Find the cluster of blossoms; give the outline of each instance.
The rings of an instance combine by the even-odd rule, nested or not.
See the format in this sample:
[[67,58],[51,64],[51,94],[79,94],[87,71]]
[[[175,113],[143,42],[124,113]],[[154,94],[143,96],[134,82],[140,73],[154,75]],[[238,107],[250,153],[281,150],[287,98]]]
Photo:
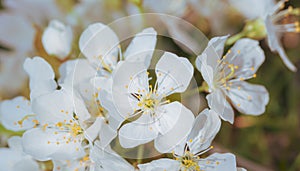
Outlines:
[[[237,167],[235,155],[228,153],[218,153],[208,154],[213,147],[212,142],[220,129],[222,120],[234,124],[234,109],[241,113],[255,116],[263,114],[269,101],[269,94],[264,86],[249,83],[245,81],[256,77],[256,72],[265,60],[265,55],[257,40],[251,39],[263,32],[260,38],[268,37],[270,49],[279,53],[287,67],[294,71],[295,67],[288,59],[279,41],[279,32],[299,32],[299,23],[279,25],[278,21],[287,15],[299,15],[299,9],[291,9],[281,10],[283,1],[269,6],[258,16],[246,25],[242,35],[236,41],[234,37],[224,36],[212,38],[202,53],[193,62],[186,57],[180,57],[171,52],[163,52],[152,70],[157,42],[157,31],[151,27],[142,29],[133,37],[126,50],[122,50],[119,37],[108,25],[99,22],[93,23],[83,19],[93,5],[92,1],[76,6],[76,13],[66,15],[54,7],[51,0],[47,0],[49,6],[54,8],[49,10],[49,24],[45,28],[37,16],[30,21],[20,19],[27,30],[25,35],[19,35],[25,39],[36,43],[32,46],[27,43],[0,37],[0,42],[19,50],[10,55],[29,56],[37,53],[38,56],[23,58],[23,67],[29,79],[30,97],[19,96],[1,102],[0,109],[1,124],[8,130],[22,132],[22,136],[14,136],[8,139],[9,148],[0,148],[0,165],[8,171],[40,171],[51,168],[55,171],[114,171],[118,170],[133,171],[214,171],[221,170],[236,171],[245,169]],[[200,72],[204,81],[201,87],[206,96],[208,106],[198,114],[193,111],[171,96],[181,94],[187,91],[195,72]],[[165,156],[148,162],[140,162],[142,156],[138,156],[138,163],[133,164],[130,159],[124,157],[125,153],[115,147],[117,143],[124,149],[149,146]],[[184,14],[174,9],[198,3],[193,0],[174,3],[174,8],[165,8],[170,4],[162,4],[162,8],[154,8],[155,4],[146,2],[148,9]],[[0,15],[0,22],[10,23],[10,18],[16,21],[22,15],[10,12]],[[78,39],[78,50],[83,55],[75,60],[72,44]],[[23,10],[15,2],[6,0],[5,4],[8,9]],[[74,33],[77,27],[85,27],[82,33],[76,37]],[[170,34],[177,34],[178,28],[169,28]],[[225,45],[234,44],[228,51],[224,53]],[[141,8],[140,1],[136,1],[137,8]],[[59,62],[51,64],[51,57]],[[238,2],[231,2],[237,6],[243,6]],[[168,22],[169,27],[175,26]],[[47,161],[52,161],[49,167]]]

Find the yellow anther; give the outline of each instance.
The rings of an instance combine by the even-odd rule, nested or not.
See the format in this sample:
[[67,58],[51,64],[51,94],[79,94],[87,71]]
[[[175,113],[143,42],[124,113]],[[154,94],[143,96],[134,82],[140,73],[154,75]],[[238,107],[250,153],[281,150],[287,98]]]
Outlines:
[[256,78],[257,75],[255,74],[253,74],[253,78]]

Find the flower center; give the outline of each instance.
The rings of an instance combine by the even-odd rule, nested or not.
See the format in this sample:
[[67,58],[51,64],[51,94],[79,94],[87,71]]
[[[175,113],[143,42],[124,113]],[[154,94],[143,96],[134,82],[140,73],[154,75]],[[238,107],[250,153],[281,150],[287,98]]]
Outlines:
[[186,151],[184,155],[181,157],[176,159],[181,162],[179,163],[181,164],[180,167],[181,171],[200,171],[200,166],[198,164],[198,157],[193,155],[193,154],[188,151]]

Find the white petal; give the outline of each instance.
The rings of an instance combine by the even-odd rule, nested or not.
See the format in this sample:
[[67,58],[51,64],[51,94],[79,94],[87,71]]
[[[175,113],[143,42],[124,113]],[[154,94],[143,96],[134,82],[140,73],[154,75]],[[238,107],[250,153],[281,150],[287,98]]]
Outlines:
[[20,52],[27,52],[33,49],[35,30],[32,24],[27,19],[20,15],[5,13],[1,13],[0,16],[0,26],[1,24],[0,33],[0,40],[1,44],[8,47]]
[[[265,23],[267,31],[267,38],[268,44],[272,52],[278,52],[279,54],[279,55],[286,66],[286,67],[292,71],[296,72],[297,70],[297,68],[295,66],[289,59],[283,48],[282,43],[281,45],[280,38],[281,38],[276,31],[276,26],[273,24],[272,17],[271,15],[268,15],[265,20]],[[280,1],[279,3],[281,3]]]
[[228,102],[227,103],[226,97],[222,91],[218,89],[216,90],[210,94],[206,96],[207,100],[208,100],[208,104],[211,110],[214,110],[222,119],[231,123],[231,125],[234,121],[234,112],[232,108]]
[[12,149],[6,148],[0,148],[0,155],[1,161],[0,159],[1,170],[10,171],[20,171],[18,170],[27,171],[38,171],[40,170],[37,162],[30,158],[32,157],[25,155],[20,151],[17,151]]
[[136,35],[131,42],[127,48],[124,54],[124,56],[125,60],[129,60],[131,61],[144,63],[146,67],[149,67],[152,57],[156,44],[156,39],[157,41],[156,35],[157,35],[156,31],[152,28],[146,28],[141,32],[137,34]]
[[181,143],[184,138],[185,140],[192,128],[192,125],[194,121],[194,116],[192,112],[180,103],[176,102],[173,103],[176,104],[176,108],[180,107],[181,108],[177,109],[177,112],[175,113],[180,112],[180,114],[178,118],[176,123],[170,131],[163,135],[160,134],[155,140],[155,147],[158,151],[162,153],[171,152],[175,147],[177,145]]
[[226,153],[222,154],[219,153],[215,153],[211,155],[203,160],[202,159],[199,163],[200,168],[206,171],[219,171],[223,170],[230,171],[235,171],[237,170],[236,165],[236,160],[234,155],[230,153]]
[[13,168],[14,171],[22,170],[23,171],[40,171],[39,165],[37,161],[34,160],[28,156],[26,157],[25,157],[21,160],[16,163],[15,164]]
[[91,126],[87,128],[84,132],[84,134],[86,138],[87,139],[91,142],[92,142],[98,137],[100,130],[102,126],[102,124],[104,124],[103,118],[102,117],[98,117]]
[[0,155],[1,161],[0,159],[1,168],[5,170],[6,171],[17,171],[13,169],[13,168],[18,161],[22,160],[23,156],[20,152],[7,148],[0,148]]
[[[64,132],[59,132],[58,130],[54,129],[47,128],[44,130],[41,128],[36,128],[26,131],[23,135],[22,142],[23,144],[24,152],[32,156],[36,159],[41,161],[45,161],[50,159],[59,160],[68,160],[82,156],[84,154],[79,141],[76,142],[76,143],[72,141],[68,143],[66,143],[66,139],[71,136],[71,135],[68,134]],[[65,136],[66,138],[65,140],[64,138]],[[56,143],[59,142],[59,144]]]
[[207,63],[208,58],[207,54],[203,53],[205,54],[200,55],[197,57],[195,62],[196,64],[197,69],[199,70],[205,82],[208,84],[209,88],[213,88],[214,86],[214,68],[213,68],[209,65]]
[[[54,160],[53,163],[54,167],[53,165],[53,171],[86,171],[86,167],[85,163],[81,162],[83,161],[78,159],[76,160],[68,161]],[[92,171],[94,170],[90,170],[88,171]],[[88,166],[91,167],[93,166]]]
[[119,140],[122,147],[127,148],[132,148],[137,146],[143,144],[147,143],[153,140],[158,136],[158,132],[154,124],[152,122],[151,124],[151,119],[149,115],[142,115],[140,118],[135,121],[126,124],[121,127],[119,131]]
[[258,115],[262,114],[265,112],[265,108],[269,101],[269,94],[265,87],[260,85],[251,84],[244,81],[239,81],[237,82],[233,82],[233,83],[230,90],[228,92],[227,90],[227,95],[230,99],[232,103],[238,111],[245,114]]
[[82,82],[88,80],[96,74],[96,70],[92,67],[86,59],[78,59],[74,60],[70,60],[62,64],[59,69],[61,75],[59,81],[60,84],[68,85],[71,87],[75,87]]
[[33,127],[36,124],[32,121],[37,118],[33,115],[34,113],[32,112],[30,103],[25,97],[19,96],[11,100],[6,100],[2,102],[0,107],[1,111],[1,122],[5,128],[13,131],[17,131],[26,130]]
[[104,150],[101,148],[99,148],[98,142],[96,142],[91,151],[90,157],[95,164],[95,170],[104,171],[114,171],[119,170],[130,171],[134,171],[134,170],[133,166],[115,152],[110,149],[106,149]]
[[204,57],[200,57],[203,56],[204,54],[208,57],[204,58],[206,59],[207,66],[208,64],[213,70],[219,65],[218,60],[220,60],[223,54],[225,43],[228,37],[229,36],[224,36],[220,37],[215,37],[210,40],[206,48],[199,57],[197,57],[196,61],[196,65],[199,71],[201,71],[201,65],[203,61],[202,61]]
[[50,94],[45,95],[37,98],[32,102],[32,110],[37,114],[37,118],[42,125],[47,124],[56,124],[59,122],[64,122],[65,119],[68,123],[70,121],[69,120],[73,118],[73,104],[71,99],[69,95],[63,89],[61,90],[57,90]]
[[127,62],[122,62],[116,69],[113,78],[112,96],[114,104],[120,116],[124,118],[128,117],[128,115],[132,114],[137,104],[137,102],[131,95],[131,93],[137,93],[140,89],[141,93],[143,91],[147,91],[148,89],[148,77],[146,72],[147,70],[143,63],[139,63],[126,61]]
[[34,59],[27,58],[24,63],[24,68],[28,75],[29,75],[30,81],[30,91],[31,89],[30,99],[32,100],[37,97],[41,95],[53,92],[56,89],[57,85],[55,81],[54,80],[55,76],[53,70],[49,64],[43,59],[39,57],[32,58]]
[[184,92],[190,83],[193,73],[194,70],[192,65],[186,58],[180,57],[174,54],[169,52],[165,52],[158,62],[156,66],[155,70],[157,77],[158,88],[157,90],[159,94],[163,94],[168,95],[177,92]]
[[189,135],[187,139],[187,143],[191,152],[195,154],[204,150],[208,148],[216,135],[219,131],[221,126],[221,121],[217,113],[216,113],[212,110],[205,109],[204,111],[203,111],[197,116],[190,134]]
[[290,61],[287,55],[282,46],[283,45],[279,45],[276,49],[276,50],[278,53],[281,59],[288,69],[289,69],[294,72],[298,71],[297,70],[296,66]]
[[101,128],[100,131],[99,136],[100,138],[99,143],[99,147],[100,147],[104,148],[108,146],[111,142],[117,135],[117,130],[112,127],[109,123],[105,122],[104,123]]
[[[107,26],[101,23],[96,23],[89,25],[88,28],[84,30],[80,37],[79,42],[79,47],[82,53],[87,57],[90,62],[97,66],[102,63],[104,61],[107,65],[112,64],[110,65],[115,65],[118,56],[118,49],[119,41],[117,36],[114,31]],[[104,57],[103,61],[100,58]]]
[[109,125],[115,130],[116,130],[120,127],[121,123],[126,119],[120,115],[112,99],[112,94],[110,94],[106,91],[100,91],[99,95],[99,99],[102,106],[102,107],[108,111],[108,117]]
[[[237,41],[234,45],[226,55],[226,57],[223,61],[238,67],[234,69],[234,75],[238,78],[244,78],[242,79],[252,78],[260,66],[264,61],[265,60],[265,56],[263,51],[259,45],[258,41],[246,38]],[[230,70],[229,73],[231,72]]]
[[171,171],[175,171],[179,170],[180,166],[180,163],[178,161],[170,159],[165,158],[161,158],[163,159],[154,160],[149,163],[141,164],[138,165],[138,167],[140,170],[141,171],[157,171],[159,170],[164,171],[162,170]]
[[66,26],[61,22],[57,20],[52,20],[44,31],[42,37],[42,43],[45,50],[49,55],[54,55],[60,59],[62,60],[64,59],[70,54],[72,46],[73,35],[72,30],[70,26]]
[[10,137],[8,140],[8,144],[10,149],[17,151],[20,151],[18,152],[23,153],[22,140],[22,138],[18,136],[12,136],[14,137]]

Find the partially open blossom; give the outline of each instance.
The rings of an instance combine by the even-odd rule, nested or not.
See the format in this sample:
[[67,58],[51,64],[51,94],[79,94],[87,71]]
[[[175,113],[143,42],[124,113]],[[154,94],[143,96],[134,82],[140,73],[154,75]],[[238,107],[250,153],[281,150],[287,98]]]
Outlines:
[[66,26],[61,22],[57,20],[52,20],[44,31],[42,37],[42,41],[44,48],[49,55],[53,55],[60,59],[64,59],[65,58],[70,54],[72,47],[72,41],[73,39],[72,30],[70,26]]

